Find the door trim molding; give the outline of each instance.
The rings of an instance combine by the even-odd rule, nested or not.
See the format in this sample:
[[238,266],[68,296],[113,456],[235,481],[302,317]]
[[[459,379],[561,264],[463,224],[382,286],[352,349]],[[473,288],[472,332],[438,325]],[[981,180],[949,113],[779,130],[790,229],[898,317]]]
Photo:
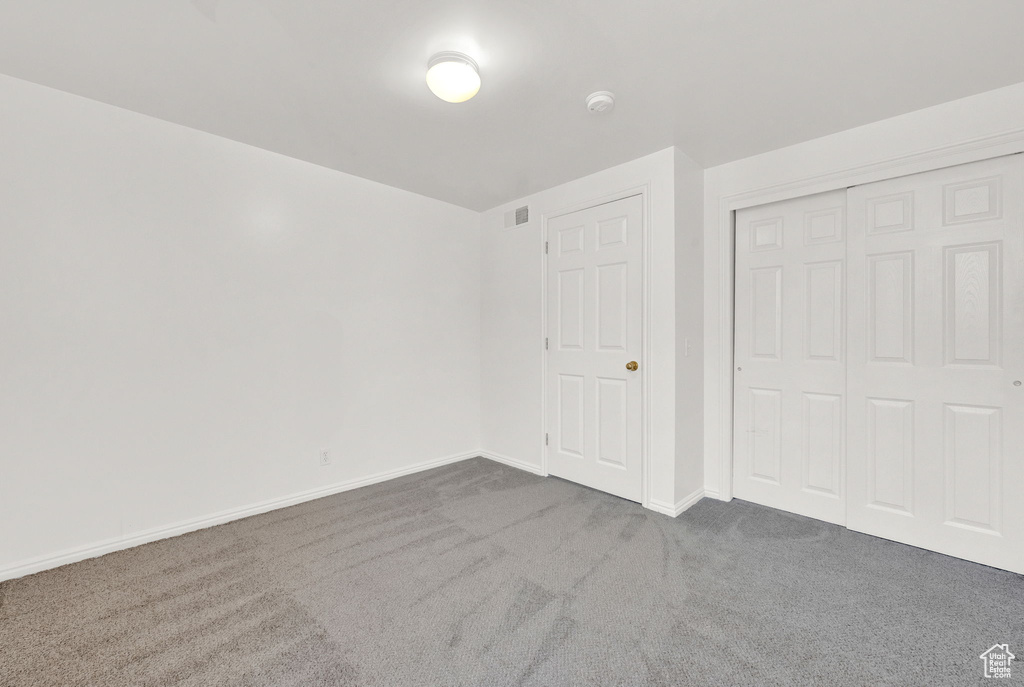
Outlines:
[[540,256],[542,330],[539,344],[541,359],[541,412],[542,424],[540,433],[541,463],[540,475],[548,476],[548,447],[543,439],[547,431],[548,407],[548,356],[543,342],[549,337],[548,324],[548,298],[547,283],[548,255],[543,248],[548,238],[548,224],[550,220],[575,212],[636,196],[642,196],[642,219],[641,223],[642,243],[641,346],[643,361],[641,368],[641,506],[650,508],[651,479],[650,454],[651,439],[650,416],[650,372],[651,348],[650,325],[651,282],[649,273],[651,244],[649,237],[651,214],[651,181],[642,184],[567,206],[542,214],[540,237]]
[[705,389],[706,448],[713,451],[711,463],[718,462],[719,489],[705,488],[705,495],[727,501],[733,498],[733,430],[734,382],[735,210],[958,165],[1006,155],[1024,152],[1024,127],[957,142],[869,163],[840,168],[832,171],[784,182],[754,187],[718,196],[713,203],[716,214],[715,225],[720,238],[717,257],[719,283],[708,285],[707,269],[705,275],[705,303],[718,302],[717,340],[713,345],[717,349],[719,364],[715,374],[717,383]]

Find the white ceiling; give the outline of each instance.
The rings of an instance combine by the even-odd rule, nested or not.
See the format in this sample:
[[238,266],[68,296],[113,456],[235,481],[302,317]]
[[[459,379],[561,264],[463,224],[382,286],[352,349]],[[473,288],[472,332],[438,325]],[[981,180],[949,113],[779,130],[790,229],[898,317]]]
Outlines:
[[[475,209],[481,210],[675,144],[701,164],[710,166],[1024,80],[1024,0],[361,0],[0,0],[0,72],[22,78]],[[453,49],[469,53],[479,61],[484,84],[477,98],[459,106],[432,97],[424,83],[425,63],[434,52]],[[582,101],[594,90],[612,90],[619,98],[613,113],[590,116]]]

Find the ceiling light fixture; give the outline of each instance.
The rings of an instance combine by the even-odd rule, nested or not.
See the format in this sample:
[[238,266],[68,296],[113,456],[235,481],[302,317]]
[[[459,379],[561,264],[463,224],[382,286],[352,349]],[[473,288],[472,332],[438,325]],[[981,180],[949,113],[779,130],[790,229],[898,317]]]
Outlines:
[[436,54],[429,61],[426,76],[426,82],[431,91],[438,97],[446,102],[455,103],[465,102],[475,96],[479,90],[481,83],[478,67],[475,61],[463,53],[448,51]]

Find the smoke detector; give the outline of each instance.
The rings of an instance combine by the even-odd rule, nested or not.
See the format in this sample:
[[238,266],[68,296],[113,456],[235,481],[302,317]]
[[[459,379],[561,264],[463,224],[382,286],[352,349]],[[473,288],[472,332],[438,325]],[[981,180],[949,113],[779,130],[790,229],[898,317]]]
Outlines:
[[600,113],[609,111],[614,107],[615,97],[613,93],[606,91],[599,91],[591,94],[586,98],[586,104],[589,111],[593,113]]

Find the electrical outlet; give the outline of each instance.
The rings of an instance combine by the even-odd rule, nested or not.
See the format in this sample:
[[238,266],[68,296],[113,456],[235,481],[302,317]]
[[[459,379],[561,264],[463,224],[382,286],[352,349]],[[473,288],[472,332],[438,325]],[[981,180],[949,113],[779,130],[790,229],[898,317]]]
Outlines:
[[321,449],[319,453],[319,460],[321,466],[329,465],[331,462],[331,458],[329,449]]

